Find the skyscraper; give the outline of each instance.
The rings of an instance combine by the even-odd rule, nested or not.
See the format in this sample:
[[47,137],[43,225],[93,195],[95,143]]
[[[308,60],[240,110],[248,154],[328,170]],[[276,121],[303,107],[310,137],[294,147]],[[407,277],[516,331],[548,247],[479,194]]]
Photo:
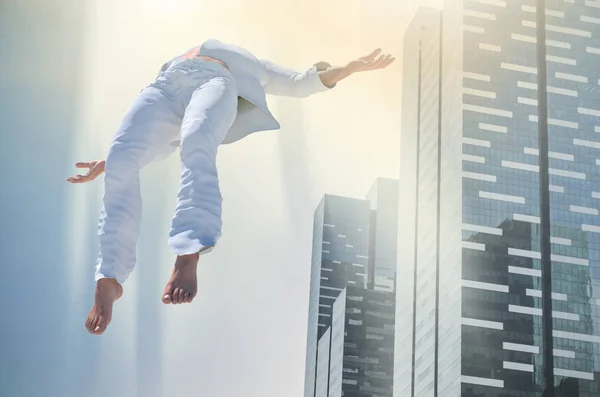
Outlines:
[[405,35],[403,109],[399,214],[398,276],[394,396],[403,396],[597,396],[600,359],[600,136],[600,2],[577,0],[447,0],[442,11],[421,8]]
[[396,275],[397,259],[397,244],[398,194],[398,180],[380,178],[373,185],[367,194],[367,199],[370,203],[371,215],[369,247],[369,288],[380,291],[394,292]]
[[365,200],[326,195],[315,212],[310,292],[305,388],[305,397],[392,396],[395,300],[396,222],[389,222],[397,219],[397,181],[380,178],[373,186]]

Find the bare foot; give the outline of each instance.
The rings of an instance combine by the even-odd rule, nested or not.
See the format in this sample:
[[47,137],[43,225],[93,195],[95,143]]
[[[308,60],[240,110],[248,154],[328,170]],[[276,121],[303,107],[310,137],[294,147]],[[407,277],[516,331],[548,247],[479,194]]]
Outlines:
[[111,321],[113,304],[117,300],[122,296],[123,288],[115,279],[106,278],[98,280],[95,292],[95,301],[86,321],[86,327],[91,334],[98,335],[103,333]]
[[190,303],[196,295],[197,291],[197,276],[196,271],[199,258],[199,254],[192,254],[177,257],[172,274],[164,289],[162,300],[164,304],[175,304]]

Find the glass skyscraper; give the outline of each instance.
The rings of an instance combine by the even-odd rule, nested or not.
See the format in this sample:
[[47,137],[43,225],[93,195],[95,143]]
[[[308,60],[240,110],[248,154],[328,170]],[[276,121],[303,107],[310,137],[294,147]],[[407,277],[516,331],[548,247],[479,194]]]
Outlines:
[[467,396],[503,397],[600,396],[600,106],[600,2],[580,0],[446,0],[442,10],[420,9],[405,35],[399,216],[396,334],[394,397]]
[[313,242],[305,383],[305,397],[359,397],[392,396],[393,374],[395,295],[395,274],[397,233],[398,189],[397,181],[381,178],[376,181],[365,200],[326,195],[315,212]]

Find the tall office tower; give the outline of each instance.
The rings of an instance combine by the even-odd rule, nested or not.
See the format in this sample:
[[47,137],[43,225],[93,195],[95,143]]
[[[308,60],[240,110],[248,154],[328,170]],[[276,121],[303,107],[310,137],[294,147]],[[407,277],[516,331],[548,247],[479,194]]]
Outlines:
[[370,289],[382,291],[394,292],[395,287],[397,260],[397,242],[398,230],[397,226],[398,212],[398,180],[379,178],[367,194],[367,199],[370,203],[371,213],[369,255],[369,273],[368,277]]
[[305,397],[392,396],[395,299],[394,289],[395,285],[394,277],[396,258],[396,223],[389,220],[397,218],[397,181],[379,178],[365,200],[326,195],[315,212],[310,292],[305,388]]
[[396,329],[395,396],[490,396],[599,396],[600,341],[600,66],[600,2],[579,0],[447,0],[442,11],[421,9],[405,35],[403,109],[399,211],[398,271]]

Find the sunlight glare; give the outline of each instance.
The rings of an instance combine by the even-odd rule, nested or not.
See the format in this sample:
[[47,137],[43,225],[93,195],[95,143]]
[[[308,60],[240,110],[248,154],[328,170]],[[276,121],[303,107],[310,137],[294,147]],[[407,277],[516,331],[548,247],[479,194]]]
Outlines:
[[161,19],[162,18],[171,18],[174,16],[189,16],[195,13],[201,9],[203,5],[201,1],[197,0],[143,0],[145,9],[152,17]]

